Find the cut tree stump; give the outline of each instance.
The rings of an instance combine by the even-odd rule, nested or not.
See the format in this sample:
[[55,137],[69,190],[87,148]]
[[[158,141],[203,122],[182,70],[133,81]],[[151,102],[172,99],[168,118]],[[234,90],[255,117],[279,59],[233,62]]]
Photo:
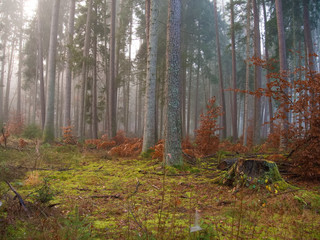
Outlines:
[[[280,190],[284,190],[291,186],[282,178],[276,163],[274,162],[263,159],[247,159],[239,158],[231,167],[228,172],[224,174],[215,180],[215,182],[220,183],[226,185],[237,185],[240,179],[244,184],[244,181],[246,185],[250,185],[250,183],[255,183],[257,182],[277,186]],[[228,167],[226,166],[231,163],[236,159],[231,159],[225,162],[221,162],[221,168]]]

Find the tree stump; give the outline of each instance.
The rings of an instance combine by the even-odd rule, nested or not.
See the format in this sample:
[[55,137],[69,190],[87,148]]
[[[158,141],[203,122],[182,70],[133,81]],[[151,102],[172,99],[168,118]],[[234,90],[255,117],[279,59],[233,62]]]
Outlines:
[[216,182],[221,183],[225,185],[238,185],[240,182],[248,186],[251,184],[255,184],[259,183],[268,185],[277,186],[281,190],[285,190],[290,186],[281,176],[276,163],[274,162],[262,159],[245,159],[239,158],[232,166],[227,173],[220,177]]

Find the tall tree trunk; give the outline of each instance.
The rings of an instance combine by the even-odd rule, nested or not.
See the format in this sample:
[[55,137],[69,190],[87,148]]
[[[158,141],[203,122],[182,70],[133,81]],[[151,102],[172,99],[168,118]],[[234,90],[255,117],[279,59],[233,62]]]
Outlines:
[[236,67],[236,57],[235,40],[234,21],[234,4],[233,0],[231,0],[230,4],[231,6],[231,36],[232,56],[232,86],[234,90],[233,93],[232,106],[233,104],[232,115],[232,126],[233,136],[233,140],[234,144],[236,142],[238,138],[237,121],[237,94],[235,90],[237,88]]
[[37,15],[38,21],[37,25],[38,29],[38,68],[39,72],[40,90],[40,95],[41,115],[41,122],[42,130],[44,129],[46,113],[46,104],[45,93],[44,78],[43,59],[43,54],[42,35],[43,35],[41,17],[40,12],[42,7],[41,6],[41,0],[38,0],[38,11]]
[[60,0],[55,0],[54,2],[51,22],[50,39],[49,49],[48,66],[48,86],[46,106],[46,114],[43,138],[45,142],[53,142],[54,138],[54,108],[55,88],[56,66],[57,39],[58,25],[60,5]]
[[199,109],[199,93],[200,75],[200,60],[201,56],[200,43],[200,35],[198,35],[198,40],[197,42],[198,46],[197,63],[197,71],[196,82],[196,86],[195,95],[196,93],[194,104],[194,129],[195,131],[198,127]]
[[1,71],[0,86],[0,128],[2,128],[4,121],[3,107],[4,105],[3,90],[4,92],[4,82],[5,66],[6,60],[5,62],[6,57],[7,39],[7,35],[5,34],[3,38],[3,47],[2,45],[3,51],[1,67]]
[[[282,0],[275,0],[276,8],[277,25],[278,35],[279,48],[280,68],[280,73],[285,80],[286,78],[288,69],[286,53],[285,33],[284,28],[283,17],[282,4]],[[281,128],[282,132],[280,142],[280,149],[285,149],[287,145],[287,134],[288,126],[287,122],[288,118],[287,110],[287,106],[283,106],[282,110],[284,113],[283,119],[281,124],[282,130]],[[287,89],[282,89],[283,93],[283,94],[287,95]]]
[[65,105],[65,111],[64,126],[70,126],[71,124],[71,98],[72,92],[71,88],[72,82],[72,50],[73,42],[74,28],[75,8],[75,1],[77,0],[70,0],[70,7],[68,25],[68,40],[67,55],[66,76],[66,85],[65,94],[66,98]]
[[21,92],[22,82],[21,84],[22,76],[22,63],[23,59],[22,54],[23,34],[23,1],[21,1],[20,4],[21,4],[20,17],[20,24],[19,43],[19,57],[18,74],[17,93],[17,108],[16,113],[18,118],[20,123],[22,121],[21,106]]
[[215,19],[215,25],[216,41],[218,58],[219,70],[219,78],[220,98],[220,102],[222,109],[223,114],[221,117],[221,127],[222,129],[220,134],[222,139],[225,139],[227,135],[226,113],[225,95],[224,90],[223,78],[222,63],[221,58],[220,43],[219,34],[218,21],[217,4],[217,0],[214,0],[214,9],[215,15],[214,13]]
[[246,91],[245,96],[244,111],[244,115],[243,134],[243,143],[246,147],[247,146],[248,132],[248,97],[249,97],[248,93],[249,89],[250,71],[250,31],[251,33],[250,29],[251,9],[251,0],[248,0],[247,3],[247,14],[246,33],[246,59],[246,78],[245,89]]
[[8,69],[7,80],[5,97],[4,108],[4,118],[5,122],[8,122],[9,118],[9,104],[10,98],[9,100],[10,94],[10,90],[12,73],[13,69],[12,68],[14,64],[14,60],[15,44],[15,40],[13,40],[11,47],[11,49],[10,56],[8,60],[9,64],[8,65]]
[[190,129],[191,121],[190,123],[191,119],[190,120],[191,112],[191,91],[192,75],[192,64],[190,64],[189,67],[189,80],[188,93],[188,97],[187,114],[187,135],[189,138],[190,134]]
[[153,147],[156,143],[156,124],[155,126],[156,121],[155,116],[156,118],[156,90],[157,68],[157,59],[158,31],[158,27],[159,19],[158,21],[159,5],[159,0],[151,0],[151,20],[149,36],[148,52],[147,71],[146,87],[145,104],[144,132],[143,137],[143,146],[142,150],[143,152],[147,151],[150,147]]
[[89,53],[91,33],[91,21],[92,5],[92,1],[94,0],[88,0],[87,5],[88,6],[87,13],[86,27],[83,54],[82,70],[81,77],[82,75],[81,86],[81,100],[80,115],[80,119],[79,134],[80,138],[85,138],[86,115],[86,97],[87,93],[86,93],[88,69],[88,64]]
[[[93,56],[94,62],[93,71],[93,75],[92,94],[92,137],[95,139],[99,138],[98,137],[98,122],[97,103],[97,66],[97,35],[95,34],[93,41]],[[96,16],[95,25],[97,25],[97,5],[96,3],[95,10]]]
[[[253,0],[254,25],[254,57],[258,59],[261,59],[261,48],[260,39],[259,16],[259,12],[257,4],[257,0]],[[261,102],[259,97],[255,96],[254,101],[254,110],[253,131],[254,131],[253,142],[255,144],[259,144],[260,139],[261,121],[261,114],[260,116],[261,108]],[[255,65],[254,76],[254,82],[255,90],[259,89],[261,86],[261,66]]]
[[110,39],[110,55],[109,82],[109,106],[109,122],[108,127],[109,125],[108,133],[110,138],[114,137],[116,135],[117,125],[116,119],[117,119],[116,113],[117,109],[117,92],[116,94],[117,89],[115,75],[115,31],[116,9],[116,0],[112,0],[111,11],[111,18]]
[[167,73],[165,90],[166,94],[166,103],[165,126],[165,149],[164,156],[165,160],[168,165],[183,165],[181,142],[181,119],[180,88],[181,90],[180,81],[180,44],[181,12],[181,0],[169,0],[167,34],[167,48],[166,71]]
[[[267,23],[267,16],[266,11],[265,0],[262,1],[263,7],[264,17],[265,35],[265,41],[264,45],[265,49],[265,57],[267,62],[269,62],[269,54],[267,40],[267,31],[266,27]],[[273,118],[273,110],[272,101],[272,97],[270,97],[268,98],[269,104],[268,103],[269,110],[270,128],[270,133],[273,133],[274,129]],[[271,83],[270,82],[270,79],[267,77],[266,76],[267,84]],[[267,68],[267,73],[268,75],[269,71]]]

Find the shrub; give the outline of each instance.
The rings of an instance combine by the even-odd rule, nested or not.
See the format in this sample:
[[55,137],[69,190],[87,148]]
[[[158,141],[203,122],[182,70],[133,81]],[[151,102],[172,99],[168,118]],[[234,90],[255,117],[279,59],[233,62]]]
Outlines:
[[40,127],[35,124],[31,124],[31,125],[26,126],[23,132],[22,136],[25,138],[30,139],[41,138],[42,134],[42,131]]

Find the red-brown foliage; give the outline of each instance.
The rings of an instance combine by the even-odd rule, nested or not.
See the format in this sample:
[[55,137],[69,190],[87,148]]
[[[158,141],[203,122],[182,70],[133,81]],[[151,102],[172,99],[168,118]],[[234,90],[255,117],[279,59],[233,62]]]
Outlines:
[[63,137],[62,135],[63,141],[65,144],[69,144],[73,145],[77,144],[77,141],[75,137],[73,136],[72,131],[72,126],[65,126],[67,127],[62,127],[63,133]]
[[28,146],[28,144],[25,140],[20,138],[19,141],[19,149],[23,149],[27,144]]
[[[251,93],[257,96],[264,95],[272,98],[278,101],[280,105],[274,119],[282,123],[287,123],[288,129],[283,128],[279,131],[269,137],[269,143],[274,146],[279,142],[278,138],[282,137],[291,151],[290,155],[294,166],[291,170],[301,176],[309,178],[320,178],[320,91],[320,73],[314,72],[310,72],[309,68],[301,67],[296,69],[293,73],[287,72],[270,72],[267,77],[272,80],[267,86],[267,88]],[[254,63],[268,68],[264,61],[254,61]],[[293,81],[287,80],[290,74],[296,76]],[[292,121],[289,122],[286,115],[292,113]],[[290,88],[293,91],[285,91]]]
[[164,149],[164,140],[160,140],[153,149],[154,149],[154,152],[152,154],[152,159],[157,159],[161,160],[163,159]]
[[125,138],[123,143],[119,145],[114,147],[110,150],[110,154],[114,156],[125,157],[135,157],[139,155],[141,153],[142,149],[142,143],[143,145],[142,139],[138,138],[134,138],[128,139],[130,138]]
[[217,134],[217,131],[221,128],[219,128],[217,120],[218,118],[221,114],[221,107],[217,106],[216,105],[216,101],[215,96],[208,101],[207,107],[207,111],[205,114],[201,114],[200,127],[199,129],[195,131],[196,135],[195,141],[196,147],[196,154],[202,156],[213,154],[217,152],[219,147],[219,138]]
[[20,135],[22,133],[24,125],[24,122],[22,117],[17,115],[12,115],[12,116],[6,124],[5,127],[6,132],[7,132],[11,135]]
[[230,152],[239,153],[245,153],[249,151],[249,148],[245,146],[244,146],[240,143],[233,144],[233,143],[227,140],[226,140],[219,143],[219,149],[222,150]]

